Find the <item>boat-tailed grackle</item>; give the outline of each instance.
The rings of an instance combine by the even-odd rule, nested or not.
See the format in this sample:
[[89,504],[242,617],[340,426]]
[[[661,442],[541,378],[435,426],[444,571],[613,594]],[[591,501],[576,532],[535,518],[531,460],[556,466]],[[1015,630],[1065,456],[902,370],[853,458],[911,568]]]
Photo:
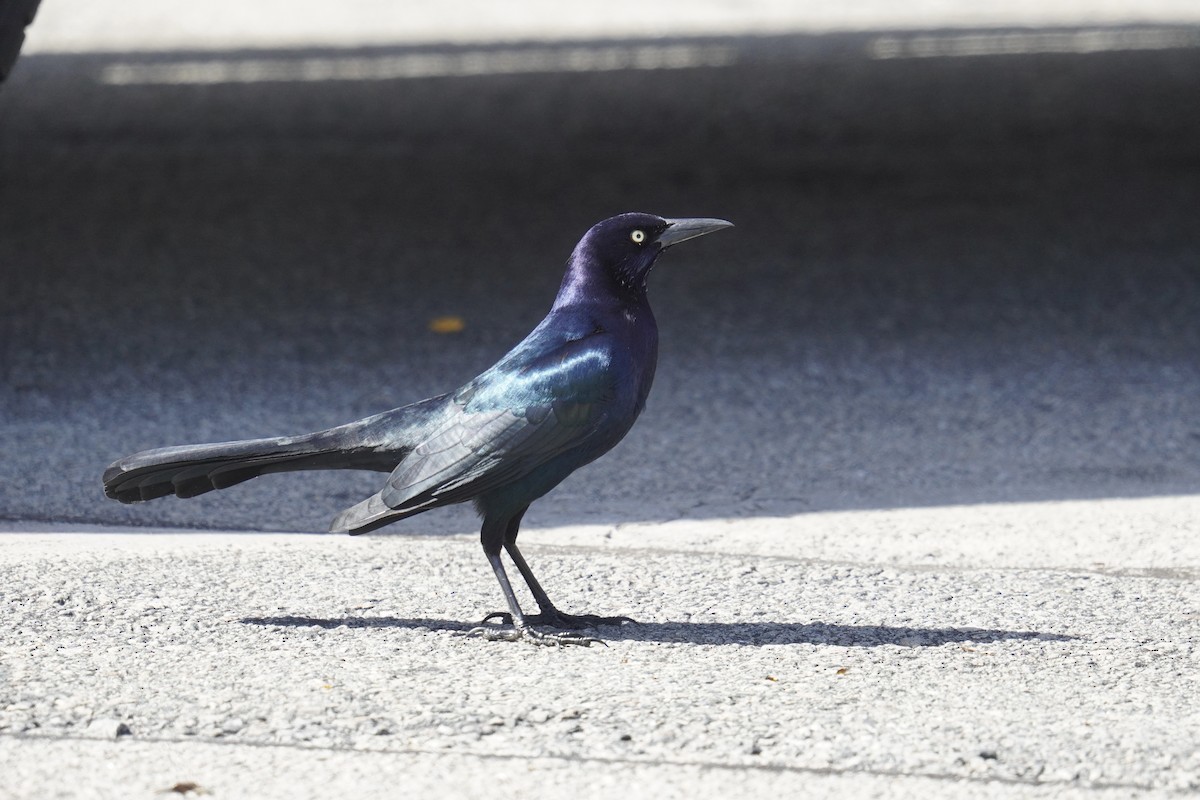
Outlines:
[[[676,244],[732,225],[719,219],[669,219],[642,213],[626,213],[595,224],[572,252],[559,292],[549,313],[529,335],[491,368],[455,391],[334,428],[305,435],[154,449],[119,459],[103,473],[106,496],[129,504],[173,494],[184,498],[231,486],[266,473],[313,469],[358,469],[391,472],[382,490],[338,515],[330,529],[358,535],[442,505],[473,501],[482,518],[481,543],[506,599],[509,612],[489,615],[503,620],[500,626],[484,624],[472,631],[486,638],[560,645],[586,645],[599,640],[578,632],[581,628],[626,622],[628,618],[565,614],[553,606],[515,544],[526,509],[577,469],[610,450],[625,436],[642,410],[655,373],[659,333],[646,294],[647,276],[663,251]],[[499,555],[506,549],[540,607],[539,615],[525,615],[520,609]],[[539,630],[535,625],[563,629],[557,633]]]

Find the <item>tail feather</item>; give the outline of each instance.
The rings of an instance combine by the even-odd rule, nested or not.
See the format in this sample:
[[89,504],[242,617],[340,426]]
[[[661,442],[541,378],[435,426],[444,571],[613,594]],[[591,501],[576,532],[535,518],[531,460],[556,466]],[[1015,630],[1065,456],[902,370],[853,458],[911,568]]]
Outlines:
[[218,485],[220,475],[231,468],[247,472],[246,478],[261,474],[262,468],[270,464],[280,465],[301,460],[314,454],[312,448],[301,445],[282,449],[278,440],[265,440],[164,448],[140,452],[115,462],[105,472],[103,478],[105,492],[108,497],[127,503],[145,501],[172,494],[181,497],[191,497],[224,487],[224,483]]
[[186,498],[229,487],[266,473],[318,469],[355,469],[391,472],[420,438],[422,430],[442,413],[449,395],[439,396],[330,429],[300,436],[267,438],[211,444],[190,445],[147,450],[123,458],[110,465],[103,474],[104,491],[108,497],[126,503],[142,502],[170,495]]
[[222,443],[162,448],[135,453],[110,465],[103,475],[105,495],[125,503],[142,502],[170,495],[186,498],[229,487],[266,473],[312,469],[333,469],[346,468],[389,471],[395,466],[404,450],[391,451],[365,441],[349,426],[296,437],[281,437]]

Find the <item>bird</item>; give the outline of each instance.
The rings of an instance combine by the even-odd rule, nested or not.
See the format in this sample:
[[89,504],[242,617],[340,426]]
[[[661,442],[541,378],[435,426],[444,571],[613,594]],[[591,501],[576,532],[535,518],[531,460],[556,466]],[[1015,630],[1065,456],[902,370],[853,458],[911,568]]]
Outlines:
[[[634,621],[626,617],[566,614],[550,601],[517,546],[519,527],[528,507],[581,467],[603,455],[624,438],[644,408],[656,369],[659,331],[647,297],[647,278],[665,249],[733,225],[716,218],[669,218],[631,211],[592,225],[573,249],[555,299],[545,318],[498,362],[456,390],[329,429],[302,435],[160,448],[138,452],[115,461],[102,473],[105,496],[124,503],[137,503],[171,495],[186,498],[233,486],[263,474],[314,469],[359,469],[390,473],[381,490],[336,516],[330,531],[362,534],[438,507],[472,501],[481,519],[480,543],[501,589],[508,611],[490,614],[468,632],[488,640],[523,641],[541,645],[588,645],[602,641],[581,631]],[[506,550],[539,607],[537,615],[522,612],[500,556]]]

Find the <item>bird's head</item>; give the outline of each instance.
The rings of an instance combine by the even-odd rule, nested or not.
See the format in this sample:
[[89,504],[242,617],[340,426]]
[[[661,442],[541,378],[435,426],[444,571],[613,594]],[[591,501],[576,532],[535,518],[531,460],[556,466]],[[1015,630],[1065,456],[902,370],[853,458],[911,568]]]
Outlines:
[[732,223],[720,219],[694,218],[671,219],[643,213],[625,213],[599,222],[584,235],[572,255],[572,267],[564,284],[565,290],[572,278],[572,272],[581,270],[591,278],[610,277],[620,286],[637,291],[644,291],[648,274],[663,251],[674,245],[724,228],[731,227]]

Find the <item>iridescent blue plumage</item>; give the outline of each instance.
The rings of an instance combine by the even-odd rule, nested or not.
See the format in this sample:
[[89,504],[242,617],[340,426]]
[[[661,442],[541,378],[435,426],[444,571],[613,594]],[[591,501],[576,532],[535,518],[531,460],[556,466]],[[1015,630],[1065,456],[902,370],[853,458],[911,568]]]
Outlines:
[[[528,506],[580,467],[608,451],[624,437],[642,411],[654,377],[658,343],[657,327],[646,296],[646,278],[663,250],[676,243],[729,226],[726,221],[706,219],[670,220],[652,215],[628,213],[593,226],[574,249],[558,294],[546,319],[492,367],[456,391],[337,428],[305,436],[146,451],[114,463],[103,476],[108,496],[130,503],[174,493],[185,497],[230,485],[266,472],[328,468],[384,469],[392,472],[380,492],[337,516],[331,529],[360,534],[438,506],[473,501],[483,518],[481,541],[506,597],[511,628],[488,626],[475,629],[487,637],[561,644],[588,644],[594,639],[575,633],[548,634],[536,630],[530,623],[569,628],[621,620],[563,614],[551,604],[515,545],[521,518]],[[528,617],[521,612],[500,559],[501,548],[507,550],[540,605],[541,614]]]

